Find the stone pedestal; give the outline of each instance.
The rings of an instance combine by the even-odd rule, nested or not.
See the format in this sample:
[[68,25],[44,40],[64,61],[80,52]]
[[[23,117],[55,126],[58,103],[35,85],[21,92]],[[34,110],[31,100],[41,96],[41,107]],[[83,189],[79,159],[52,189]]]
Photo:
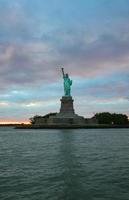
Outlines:
[[66,97],[68,96],[63,96],[61,100],[60,99],[61,103],[60,114],[75,114],[73,105],[73,101],[74,101],[71,96]]
[[59,101],[61,101],[61,105],[60,112],[55,115],[57,116],[51,117],[49,118],[49,122],[47,123],[58,125],[58,124],[61,125],[59,124],[66,125],[77,125],[84,124],[85,122],[85,121],[84,117],[78,116],[80,115],[75,114],[73,103],[74,101],[71,96],[63,96],[61,100]]

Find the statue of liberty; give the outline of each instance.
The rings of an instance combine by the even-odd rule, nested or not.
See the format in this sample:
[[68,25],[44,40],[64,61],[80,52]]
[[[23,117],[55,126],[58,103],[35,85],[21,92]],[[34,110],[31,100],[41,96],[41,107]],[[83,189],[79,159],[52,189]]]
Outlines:
[[66,75],[64,72],[64,68],[62,68],[62,72],[64,81],[64,95],[67,96],[71,96],[71,90],[72,80],[70,80],[69,76],[66,72]]

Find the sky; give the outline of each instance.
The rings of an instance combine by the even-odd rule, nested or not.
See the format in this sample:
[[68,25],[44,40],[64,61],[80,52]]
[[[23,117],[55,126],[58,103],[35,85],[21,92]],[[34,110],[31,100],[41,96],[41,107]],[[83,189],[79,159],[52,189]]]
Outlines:
[[29,118],[35,115],[44,115],[51,112],[58,112],[60,107],[60,100],[63,95],[63,81],[61,73],[61,67],[63,67],[73,81],[72,94],[74,101],[75,112],[86,117],[91,117],[98,112],[110,112],[123,113],[129,115],[129,0],[30,0],[0,0],[0,123],[7,122],[27,122]]

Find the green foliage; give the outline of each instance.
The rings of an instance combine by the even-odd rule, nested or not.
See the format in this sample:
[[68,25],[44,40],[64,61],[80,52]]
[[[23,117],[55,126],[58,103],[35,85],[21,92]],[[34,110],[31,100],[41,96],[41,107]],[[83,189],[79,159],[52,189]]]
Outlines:
[[29,119],[31,124],[35,124],[35,123],[38,119],[43,118],[47,119],[48,118],[51,116],[54,116],[58,113],[49,113],[43,116],[36,115],[33,117],[32,117]]
[[96,116],[94,116],[98,121],[99,124],[113,124],[120,125],[129,124],[128,117],[126,115],[122,114],[118,114],[114,113],[112,114],[108,112],[104,112],[102,113],[98,113],[94,115]]
[[114,114],[116,113],[112,114],[112,116],[114,124],[128,124],[129,123],[128,118],[126,115],[122,114]]
[[36,116],[32,117],[29,119],[31,124],[35,124],[35,122],[37,119],[42,117],[43,116],[35,115]]

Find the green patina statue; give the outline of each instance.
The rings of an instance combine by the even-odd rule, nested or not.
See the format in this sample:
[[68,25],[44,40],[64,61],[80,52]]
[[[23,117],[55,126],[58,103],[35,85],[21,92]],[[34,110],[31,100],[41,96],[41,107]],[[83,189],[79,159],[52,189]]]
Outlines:
[[62,72],[64,81],[64,96],[71,96],[71,90],[72,80],[70,80],[69,76],[66,72],[66,75],[64,72],[64,68],[62,68]]

